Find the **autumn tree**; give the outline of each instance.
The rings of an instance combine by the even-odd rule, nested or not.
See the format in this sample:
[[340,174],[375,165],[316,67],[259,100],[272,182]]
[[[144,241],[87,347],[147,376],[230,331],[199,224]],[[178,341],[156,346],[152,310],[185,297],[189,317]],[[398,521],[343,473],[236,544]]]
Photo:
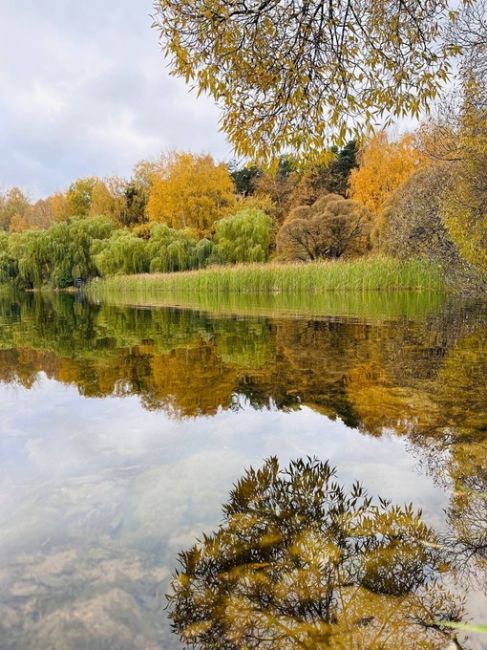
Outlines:
[[40,199],[30,206],[26,214],[26,219],[30,227],[34,228],[43,229],[47,228],[55,222],[55,219],[52,208],[52,204],[48,197],[47,199]]
[[472,68],[466,70],[464,85],[464,98],[460,118],[460,141],[461,157],[454,166],[454,180],[443,202],[442,211],[444,222],[452,239],[458,247],[464,259],[479,269],[483,276],[487,279],[487,187],[485,181],[487,170],[487,93],[485,89],[485,81],[487,77],[487,70],[483,71]]
[[26,223],[25,217],[28,210],[29,210],[30,204],[28,199],[19,187],[14,187],[8,190],[4,196],[0,197],[0,228],[3,230],[9,230],[12,218],[16,215],[16,222],[22,222]]
[[454,16],[447,0],[430,0],[426,3],[399,0],[331,2],[326,4],[318,0],[297,3],[292,0],[276,2],[236,3],[232,0],[156,0],[155,23],[174,74],[213,96],[223,110],[222,126],[239,154],[266,158],[289,147],[297,151],[319,150],[334,136],[344,138],[352,132],[363,131],[385,116],[416,115],[434,99],[448,75],[450,58],[459,52],[459,45],[446,43],[442,32]]
[[[484,85],[487,77],[487,0],[475,0],[459,3],[456,19],[450,24],[446,34],[447,39],[461,48],[461,56],[458,63],[458,72],[454,81],[435,104],[434,110],[427,120],[422,123],[419,130],[419,142],[423,151],[434,160],[457,162],[464,157],[461,134],[466,97],[465,90],[469,80],[476,80]],[[476,104],[481,97],[470,94],[470,99]],[[474,117],[472,111],[469,118]]]
[[460,66],[461,72],[474,71],[478,78],[484,78],[487,73],[487,0],[477,0],[473,2],[466,2],[460,3],[460,9],[455,20],[449,26],[447,37],[451,43],[455,43],[460,46],[462,54]]
[[[56,193],[49,196],[45,199],[40,199],[34,203],[28,206],[21,219],[17,218],[16,222],[17,224],[15,228],[11,226],[10,230],[14,231],[25,230],[26,228],[45,229],[56,223],[68,220],[68,209],[65,195],[61,193]],[[25,224],[25,227],[18,228],[19,223]]]
[[61,195],[56,195],[58,203],[58,211],[69,216],[105,216],[122,226],[131,226],[146,222],[147,218],[145,214],[149,184],[150,186],[149,175],[153,173],[160,168],[155,164],[142,162],[136,165],[133,176],[129,181],[116,177],[111,177],[103,180],[95,178],[80,179],[71,185],[67,192],[62,206],[60,199]]
[[456,88],[447,94],[443,95],[436,105],[434,113],[430,114],[420,125],[416,133],[417,147],[425,157],[433,162],[456,162],[462,158],[460,135],[460,122],[459,118],[460,106],[460,96]]
[[23,193],[17,188],[15,188],[8,193],[2,205],[0,202],[0,212],[8,223],[8,229],[12,232],[20,232],[30,229],[46,229],[54,223],[62,220],[67,217],[65,210],[65,200],[63,194],[55,194],[44,199],[40,199],[31,204]]
[[443,201],[442,217],[450,238],[454,242],[464,259],[471,265],[475,265],[487,278],[487,220],[486,216],[487,192],[485,188],[485,178],[487,167],[487,94],[485,90],[487,79],[487,3],[483,0],[463,4],[456,20],[449,30],[448,38],[461,46],[463,55],[459,63],[458,83],[447,96],[443,97],[435,116],[420,127],[419,136],[420,146],[432,159],[450,162],[452,169],[452,180]]
[[56,192],[48,197],[46,200],[49,204],[49,209],[52,219],[52,221],[58,223],[67,220],[69,216],[68,211],[68,203],[65,194],[60,192]]
[[17,213],[11,217],[9,228],[9,232],[14,233],[18,233],[23,232],[30,229],[30,225],[26,215],[22,215]]
[[190,153],[173,153],[168,155],[160,172],[152,174],[150,181],[150,193],[147,205],[147,214],[151,221],[163,223],[175,228],[192,228],[200,234],[209,233],[215,221],[221,217],[235,203],[234,186],[226,165],[216,164],[210,155],[194,155]]
[[336,259],[345,255],[350,256],[366,253],[370,246],[370,232],[372,217],[370,211],[358,203],[335,194],[330,194],[323,197],[311,206],[303,206],[296,208],[291,212],[278,233],[277,240],[277,250],[282,258],[309,261],[321,259]]
[[383,212],[382,229],[379,235],[382,251],[401,258],[419,256],[442,262],[452,266],[458,266],[460,262],[459,252],[452,242],[442,219],[441,208],[443,198],[453,180],[452,166],[445,163],[438,163],[417,172],[402,186],[395,192],[385,204]]
[[162,175],[167,165],[168,155],[162,154],[157,160],[139,160],[134,166],[132,174],[132,178],[135,184],[148,194],[150,190],[153,176],[158,175]]
[[107,183],[98,179],[92,188],[88,216],[104,216],[112,218],[115,222],[118,221],[118,216],[122,209],[122,193],[119,189],[117,179],[111,179],[112,188],[109,188]]
[[94,190],[98,183],[98,179],[94,177],[90,177],[77,180],[70,185],[66,193],[67,212],[70,217],[87,217],[91,208]]
[[380,214],[386,200],[406,181],[419,169],[427,164],[427,158],[417,149],[414,135],[408,133],[395,141],[391,141],[386,133],[381,133],[371,138],[361,152],[359,158],[359,167],[353,170],[350,177],[350,194],[351,198],[363,204],[376,215]]
[[257,175],[254,180],[255,196],[259,198],[268,198],[275,207],[275,215],[279,222],[283,221],[287,215],[292,205],[294,193],[299,183],[300,178],[296,161],[290,156],[281,156],[274,165]]
[[134,177],[128,180],[117,177],[112,177],[97,181],[93,188],[90,207],[89,216],[97,216],[101,215],[109,217],[116,223],[123,226],[135,226],[146,222],[147,218],[145,214],[149,184],[147,179],[141,180],[136,175],[142,173],[142,163],[138,163],[134,171]]
[[321,156],[314,156],[308,161],[304,160],[301,166],[299,181],[293,193],[292,202],[294,206],[313,204],[321,195],[328,193],[339,194],[345,197],[347,195],[350,173],[358,166],[357,155],[357,143],[353,140],[346,144],[343,148],[333,147],[328,151],[323,152]]

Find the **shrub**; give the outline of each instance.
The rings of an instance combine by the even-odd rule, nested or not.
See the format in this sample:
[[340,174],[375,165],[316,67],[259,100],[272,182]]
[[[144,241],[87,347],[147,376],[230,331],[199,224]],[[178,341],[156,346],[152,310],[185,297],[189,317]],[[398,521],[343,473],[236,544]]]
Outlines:
[[350,257],[364,253],[370,249],[370,236],[372,217],[370,211],[353,201],[334,194],[328,194],[317,201],[311,206],[300,206],[291,211],[285,222],[279,231],[277,238],[277,251],[282,258],[306,261],[322,259],[337,259],[343,256]]

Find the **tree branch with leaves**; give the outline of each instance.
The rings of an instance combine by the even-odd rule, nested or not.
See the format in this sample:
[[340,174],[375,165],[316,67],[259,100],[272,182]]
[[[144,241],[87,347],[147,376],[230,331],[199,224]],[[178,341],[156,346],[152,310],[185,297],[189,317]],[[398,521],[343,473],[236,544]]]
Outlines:
[[446,0],[376,0],[372,2],[364,0],[196,0],[155,0],[154,26],[160,33],[162,46],[173,74],[183,78],[201,93],[208,93],[218,102],[223,112],[221,124],[238,154],[265,160],[290,148],[297,151],[317,151],[332,140],[339,141],[363,133],[378,123],[384,124],[396,117],[408,115],[418,116],[433,100],[448,77],[451,59],[460,52],[460,46],[445,37],[457,14]]

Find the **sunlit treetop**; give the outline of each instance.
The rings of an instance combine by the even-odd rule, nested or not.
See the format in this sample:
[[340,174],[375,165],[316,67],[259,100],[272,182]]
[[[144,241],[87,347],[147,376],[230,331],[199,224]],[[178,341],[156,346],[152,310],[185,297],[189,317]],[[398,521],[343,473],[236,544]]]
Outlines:
[[306,154],[368,131],[372,127],[406,115],[418,116],[433,101],[449,74],[451,58],[460,53],[460,46],[443,36],[456,15],[448,0],[332,0],[325,2],[315,0],[156,0],[154,25],[160,32],[162,45],[174,75],[182,77],[200,92],[212,95],[223,110],[221,124],[238,154],[264,160],[290,149]]

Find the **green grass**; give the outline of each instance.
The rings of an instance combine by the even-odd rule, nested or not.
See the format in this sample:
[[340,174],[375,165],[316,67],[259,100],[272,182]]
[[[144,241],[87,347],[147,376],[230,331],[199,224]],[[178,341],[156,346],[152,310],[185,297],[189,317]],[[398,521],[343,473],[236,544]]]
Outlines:
[[178,273],[114,276],[93,284],[88,289],[90,295],[100,298],[114,293],[132,295],[146,298],[170,294],[254,294],[295,293],[318,294],[328,291],[393,291],[398,290],[445,291],[445,284],[440,268],[421,260],[411,260],[404,262],[392,258],[374,257],[348,261],[339,261],[304,264],[280,264],[276,263],[210,267],[204,270]]
[[417,260],[402,262],[389,258],[374,257],[352,261],[327,262],[311,264],[279,264],[245,265],[226,267],[212,267],[205,270],[183,273],[117,276],[91,283],[86,290],[90,298],[114,304],[141,306],[175,306],[203,310],[222,315],[234,314],[284,316],[345,316],[376,319],[396,318],[401,316],[421,318],[443,306],[445,285],[439,268]]

